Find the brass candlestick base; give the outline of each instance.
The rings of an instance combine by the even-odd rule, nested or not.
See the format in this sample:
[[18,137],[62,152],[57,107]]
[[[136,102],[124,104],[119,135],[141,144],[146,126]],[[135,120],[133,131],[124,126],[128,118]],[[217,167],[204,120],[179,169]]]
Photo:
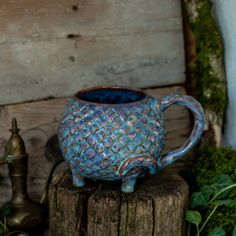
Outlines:
[[23,140],[19,134],[19,129],[17,128],[17,124],[16,119],[12,119],[12,123],[11,136],[7,142],[4,157],[0,162],[1,164],[5,163],[8,164],[9,171],[9,175],[11,179],[12,189],[12,197],[10,202],[6,203],[2,208],[6,209],[10,212],[6,216],[7,225],[13,229],[28,229],[34,227],[38,225],[42,222],[43,218],[43,214],[42,210],[38,204],[29,199],[27,192],[27,177],[28,167],[27,169],[28,161],[28,156],[25,149],[25,145]]

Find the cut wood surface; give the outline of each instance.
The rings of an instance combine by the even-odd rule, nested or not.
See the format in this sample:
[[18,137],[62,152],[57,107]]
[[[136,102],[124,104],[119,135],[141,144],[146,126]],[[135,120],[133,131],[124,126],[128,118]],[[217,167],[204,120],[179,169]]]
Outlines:
[[46,98],[50,96],[57,97],[64,97],[74,93],[79,89],[90,86],[108,84],[113,84],[142,87],[156,87],[166,85],[180,84],[185,82],[185,70],[181,7],[181,1],[171,0],[128,0],[105,0],[60,0],[54,1],[42,0],[38,1],[18,0],[2,0],[0,6],[0,49],[1,53],[0,74],[0,105]]
[[[29,155],[29,174],[28,178],[29,188],[29,192],[37,201],[41,195],[47,175],[52,164],[46,159],[44,154],[45,150],[45,146],[49,138],[56,134],[59,119],[68,98],[59,98],[57,99],[46,100],[35,102],[27,103],[4,106],[0,107],[0,151],[2,156],[6,142],[10,135],[9,131],[11,124],[11,117],[17,117],[18,125],[21,130],[20,132],[25,142],[27,151]],[[167,131],[167,136],[165,150],[172,150],[182,145],[188,137],[191,129],[189,114],[185,108],[177,106],[171,106],[165,113],[165,124]],[[170,93],[186,94],[184,88],[180,86],[171,87],[145,90],[147,92],[159,98]],[[0,172],[5,178],[3,184],[0,189],[0,204],[10,198],[10,184],[9,179],[7,176],[8,172],[6,167],[1,167]]]
[[155,176],[139,180],[134,193],[126,194],[120,192],[120,182],[106,183],[101,182],[91,183],[86,187],[82,188],[76,188],[72,186],[72,182],[70,174],[61,174],[54,179],[55,182],[50,186],[49,197],[50,236],[95,236],[181,236],[185,235],[184,213],[187,205],[188,195],[188,187],[185,181],[170,167]]

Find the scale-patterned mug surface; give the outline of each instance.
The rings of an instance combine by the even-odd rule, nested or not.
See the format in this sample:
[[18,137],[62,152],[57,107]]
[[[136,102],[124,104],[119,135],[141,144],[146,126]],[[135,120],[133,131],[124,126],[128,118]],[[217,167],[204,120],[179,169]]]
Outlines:
[[[59,142],[63,156],[72,170],[73,182],[75,186],[81,187],[85,185],[85,178],[105,180],[122,180],[122,192],[133,192],[137,176],[142,176],[147,172],[154,174],[159,170],[183,156],[198,142],[202,134],[204,118],[203,110],[198,102],[189,96],[170,95],[165,97],[160,100],[147,95],[139,90],[124,87],[110,86],[101,86],[80,91],[69,99],[59,124],[58,133]],[[171,152],[164,156],[161,155],[164,145],[166,132],[165,131],[163,121],[163,111],[172,104],[177,104],[185,106],[191,110],[195,117],[195,124],[191,136],[183,146],[175,151]]]

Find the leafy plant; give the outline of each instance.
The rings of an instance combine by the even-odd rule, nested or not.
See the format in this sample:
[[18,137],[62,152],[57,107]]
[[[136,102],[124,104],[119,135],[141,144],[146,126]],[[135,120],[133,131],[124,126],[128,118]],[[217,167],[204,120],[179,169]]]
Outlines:
[[[209,144],[205,143],[204,145],[197,149],[195,153],[197,158],[196,164],[193,169],[193,175],[194,177],[191,182],[192,192],[199,192],[204,185],[210,185],[215,182],[218,177],[223,173],[229,175],[233,182],[236,183],[236,152],[230,147],[215,147]],[[212,215],[207,225],[202,233],[204,235],[209,235],[212,230],[217,226],[221,227],[226,231],[226,235],[231,235],[233,228],[236,224],[236,210],[223,205]],[[213,210],[214,206],[212,204],[207,207],[202,207],[198,209],[201,213],[204,219]],[[227,198],[236,199],[236,190],[234,187]]]
[[[236,210],[236,198],[230,198],[230,194],[232,189],[236,188],[236,183],[234,183],[230,176],[226,174],[221,174],[223,175],[218,176],[213,184],[209,185],[203,185],[199,192],[193,193],[190,198],[190,202],[191,210],[187,210],[185,216],[186,221],[194,225],[196,229],[196,236],[200,236],[206,227],[209,221],[218,209],[222,206]],[[211,236],[222,236],[226,235],[225,230],[221,227],[216,227],[208,234]],[[207,208],[210,208],[211,210],[207,216],[203,217],[201,212]],[[236,236],[236,221],[235,225],[231,235]]]
[[25,232],[20,230],[15,231],[11,231],[7,226],[6,218],[4,216],[3,221],[4,222],[0,221],[0,236],[5,236],[18,235],[25,236],[29,236],[28,233]]

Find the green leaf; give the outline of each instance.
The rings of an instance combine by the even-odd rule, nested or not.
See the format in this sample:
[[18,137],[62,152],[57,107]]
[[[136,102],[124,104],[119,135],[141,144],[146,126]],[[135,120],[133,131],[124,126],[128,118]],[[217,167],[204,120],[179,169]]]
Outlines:
[[192,209],[194,209],[194,208],[202,206],[203,207],[207,206],[208,202],[208,201],[202,192],[196,192],[192,194],[190,198],[190,204]]
[[200,213],[197,211],[187,210],[185,214],[185,220],[193,224],[198,226],[201,222],[202,221],[202,217]]
[[193,193],[190,199],[190,203],[192,208],[199,207],[206,207],[208,204],[210,198],[213,194],[214,193],[214,189],[209,185],[205,185],[201,188],[200,192]]
[[230,176],[226,174],[223,174],[218,177],[217,178],[215,184],[217,186],[222,189],[233,184],[233,181]]
[[204,196],[207,201],[209,201],[209,198],[213,195],[214,191],[214,189],[209,185],[204,185],[201,189],[200,191]]
[[219,206],[223,205],[228,207],[231,208],[236,208],[236,199],[226,199],[222,200],[219,200],[214,203],[218,206]]
[[218,227],[214,229],[209,235],[210,236],[225,236],[226,233],[225,232],[221,227]]
[[[234,183],[230,176],[226,174],[223,174],[221,175],[217,178],[215,183],[210,186],[215,190],[215,194],[216,194],[223,189],[233,184]],[[231,190],[227,190],[229,191],[226,191],[219,195],[218,199],[225,198],[229,194]]]
[[236,227],[235,225],[232,233],[232,236],[236,236]]

